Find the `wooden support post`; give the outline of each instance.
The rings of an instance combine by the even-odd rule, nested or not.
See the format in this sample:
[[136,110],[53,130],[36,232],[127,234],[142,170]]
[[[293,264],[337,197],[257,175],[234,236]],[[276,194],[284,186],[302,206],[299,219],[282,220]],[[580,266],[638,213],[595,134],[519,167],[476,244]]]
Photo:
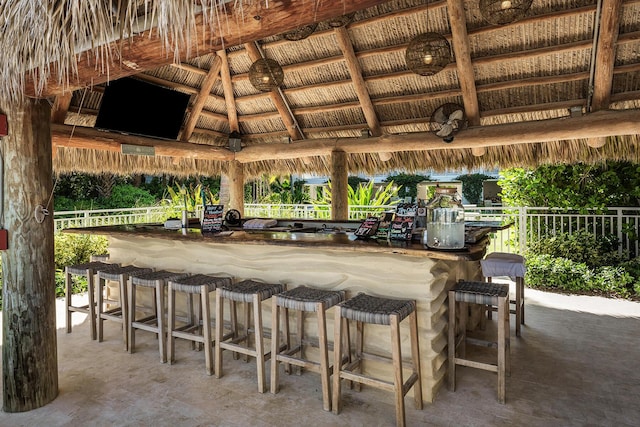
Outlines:
[[347,154],[343,151],[333,151],[331,157],[331,198],[332,220],[340,221],[344,221],[348,220],[348,181]]
[[28,99],[3,111],[8,115],[11,132],[2,142],[4,168],[3,183],[4,224],[0,224],[8,231],[8,249],[2,253],[3,290],[2,349],[3,389],[3,411],[8,412],[23,412],[42,407],[56,398],[58,394],[57,346],[56,329],[54,266],[54,228],[52,215],[35,214],[38,206],[46,207],[52,214],[52,158],[49,102],[45,100]]
[[242,216],[244,216],[244,168],[243,164],[234,160],[229,162],[228,178],[229,192],[229,209],[235,209],[239,211]]

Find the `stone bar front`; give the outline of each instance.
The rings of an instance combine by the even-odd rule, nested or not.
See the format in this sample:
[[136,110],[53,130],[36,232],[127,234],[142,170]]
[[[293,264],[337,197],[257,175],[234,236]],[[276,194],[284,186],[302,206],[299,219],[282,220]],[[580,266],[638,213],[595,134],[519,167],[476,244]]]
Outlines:
[[[272,283],[283,283],[289,288],[301,285],[333,290],[346,290],[349,297],[361,292],[383,297],[415,299],[417,303],[423,397],[428,403],[433,401],[446,376],[447,314],[446,293],[458,279],[481,280],[481,273],[479,261],[484,255],[487,239],[468,245],[461,251],[441,251],[429,250],[419,243],[356,239],[351,232],[313,233],[274,231],[253,231],[235,230],[229,235],[202,236],[199,229],[165,230],[162,226],[146,225],[125,225],[121,226],[70,229],[65,232],[101,234],[109,238],[110,261],[182,272],[232,276],[237,280],[254,279]],[[375,353],[386,354],[390,348],[389,327],[368,327],[364,344]],[[364,369],[371,373],[380,368],[380,373],[392,379],[391,367],[371,361]],[[410,356],[408,325],[402,324],[402,351],[404,356]],[[271,324],[270,304],[263,304],[264,324],[268,330]],[[333,315],[328,314],[329,339],[333,337]],[[312,321],[308,325],[310,336],[316,336]]]

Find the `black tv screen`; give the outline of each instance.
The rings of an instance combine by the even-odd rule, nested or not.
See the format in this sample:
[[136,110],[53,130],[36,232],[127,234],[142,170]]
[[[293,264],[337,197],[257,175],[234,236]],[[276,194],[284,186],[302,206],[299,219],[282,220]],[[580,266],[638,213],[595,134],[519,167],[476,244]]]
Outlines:
[[96,128],[144,136],[175,140],[177,139],[189,101],[190,95],[132,78],[124,78],[107,83],[105,89],[95,125]]

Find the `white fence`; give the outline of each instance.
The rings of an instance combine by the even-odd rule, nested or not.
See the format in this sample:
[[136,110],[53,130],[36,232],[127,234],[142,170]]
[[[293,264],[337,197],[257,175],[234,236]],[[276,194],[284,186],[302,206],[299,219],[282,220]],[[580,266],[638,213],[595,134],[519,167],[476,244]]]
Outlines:
[[[640,252],[639,243],[637,239],[640,234],[640,208],[612,207],[599,210],[587,210],[581,211],[539,207],[518,207],[510,208],[465,206],[466,219],[470,221],[498,221],[504,224],[514,224],[504,230],[492,234],[490,251],[500,251],[524,253],[528,244],[539,240],[545,236],[560,233],[573,233],[579,230],[585,230],[597,236],[616,236],[620,253],[627,251],[637,256]],[[140,223],[155,223],[162,222],[170,215],[170,211],[163,207],[55,212],[54,219],[56,231],[67,228]],[[254,204],[244,204],[245,217],[308,219],[327,220],[331,218],[331,207],[327,205],[291,204],[286,205]],[[395,209],[393,206],[349,206],[349,220],[362,220],[368,216]]]

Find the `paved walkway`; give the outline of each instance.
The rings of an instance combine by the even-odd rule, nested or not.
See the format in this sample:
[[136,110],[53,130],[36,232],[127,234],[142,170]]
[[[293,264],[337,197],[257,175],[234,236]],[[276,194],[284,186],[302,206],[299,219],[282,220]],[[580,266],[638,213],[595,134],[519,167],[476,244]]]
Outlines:
[[[344,396],[344,411],[339,415],[323,412],[319,377],[312,373],[282,377],[281,391],[278,395],[256,393],[255,364],[232,360],[229,353],[225,355],[225,376],[220,379],[204,375],[203,353],[191,352],[187,343],[178,343],[176,365],[159,364],[156,341],[149,333],[140,333],[137,342],[138,351],[132,355],[122,351],[120,330],[114,322],[106,322],[106,340],[102,343],[91,341],[81,315],[75,314],[77,325],[71,335],[58,328],[60,396],[49,405],[27,413],[11,414],[0,412],[0,426],[291,426],[305,424],[311,426],[385,426],[394,424],[393,400],[389,394],[366,387],[360,393],[346,389]],[[527,325],[523,326],[522,338],[512,338],[512,375],[507,380],[507,404],[497,404],[495,374],[459,367],[457,392],[442,389],[433,404],[426,404],[422,411],[414,410],[410,397],[406,399],[408,426],[639,426],[640,420],[640,303],[612,300],[596,297],[566,296],[540,292],[527,289]]]

